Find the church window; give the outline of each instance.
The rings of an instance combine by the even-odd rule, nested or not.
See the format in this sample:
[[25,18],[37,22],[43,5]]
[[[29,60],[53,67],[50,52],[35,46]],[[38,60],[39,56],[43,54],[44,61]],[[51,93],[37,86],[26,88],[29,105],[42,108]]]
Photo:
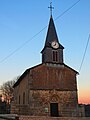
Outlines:
[[25,91],[23,94],[23,104],[25,104]]
[[20,94],[19,96],[19,105],[20,103]]
[[53,61],[57,62],[58,60],[58,52],[57,51],[53,51]]

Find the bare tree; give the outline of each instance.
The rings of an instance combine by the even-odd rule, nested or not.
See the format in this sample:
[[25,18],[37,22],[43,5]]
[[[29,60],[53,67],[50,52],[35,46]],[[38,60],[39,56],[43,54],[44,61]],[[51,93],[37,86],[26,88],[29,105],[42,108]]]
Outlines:
[[11,102],[11,101],[13,97],[13,89],[14,91],[13,86],[15,83],[17,79],[18,81],[19,76],[15,78],[15,80],[8,81],[4,83],[3,84],[0,88],[3,96],[4,96],[5,101],[7,102]]

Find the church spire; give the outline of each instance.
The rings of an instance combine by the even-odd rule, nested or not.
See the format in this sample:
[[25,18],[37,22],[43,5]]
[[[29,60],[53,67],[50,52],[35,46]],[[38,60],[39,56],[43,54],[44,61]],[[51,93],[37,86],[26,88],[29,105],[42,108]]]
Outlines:
[[59,44],[58,38],[55,27],[52,15],[50,18],[47,34],[46,39],[45,46],[48,46],[49,47],[53,40],[54,42],[54,40],[57,41]]
[[52,15],[52,11],[54,8],[52,5],[52,1],[50,4],[50,7],[47,8],[50,8],[50,19],[49,23],[48,28],[46,39],[44,48],[47,47],[51,47],[51,45],[53,41],[57,42],[59,46],[59,48],[63,49],[64,48],[59,42],[56,30],[53,19]]
[[[63,49],[64,48],[59,42],[56,30],[53,19],[52,14],[51,15],[48,28],[46,39],[45,43],[45,47],[51,47],[51,43],[54,41],[58,43],[60,49],[61,47]],[[52,8],[52,7],[51,6],[51,8]]]

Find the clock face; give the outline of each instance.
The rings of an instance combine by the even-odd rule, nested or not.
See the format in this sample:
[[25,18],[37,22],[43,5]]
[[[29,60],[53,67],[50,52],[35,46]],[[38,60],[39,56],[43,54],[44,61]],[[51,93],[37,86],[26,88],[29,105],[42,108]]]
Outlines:
[[51,44],[52,47],[57,49],[59,46],[59,44],[55,41],[54,40]]

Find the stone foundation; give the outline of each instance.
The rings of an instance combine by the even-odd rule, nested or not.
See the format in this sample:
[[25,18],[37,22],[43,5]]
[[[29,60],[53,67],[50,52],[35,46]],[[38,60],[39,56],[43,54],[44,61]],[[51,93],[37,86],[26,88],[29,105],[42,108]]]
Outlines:
[[78,115],[78,109],[77,96],[77,92],[75,91],[66,91],[50,90],[30,90],[29,95],[29,99],[28,104],[18,104],[14,102],[12,104],[11,109],[11,113],[22,115],[38,116],[52,116],[51,109],[51,104],[56,104],[54,103],[58,104],[58,116],[61,117],[77,117]]
[[51,117],[41,116],[43,117],[39,116],[21,116],[20,115],[19,120],[90,120],[90,117]]

